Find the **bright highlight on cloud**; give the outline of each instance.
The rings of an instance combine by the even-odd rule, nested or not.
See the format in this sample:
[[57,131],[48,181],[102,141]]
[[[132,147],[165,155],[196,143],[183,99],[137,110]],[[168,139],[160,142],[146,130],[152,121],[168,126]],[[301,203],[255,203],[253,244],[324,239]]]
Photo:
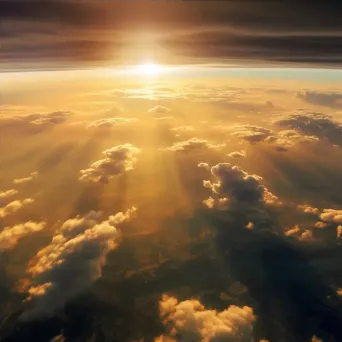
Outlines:
[[86,288],[102,275],[102,267],[105,263],[108,253],[118,247],[118,239],[120,234],[117,228],[122,223],[131,219],[137,210],[133,207],[128,210],[109,217],[105,221],[98,222],[101,212],[91,212],[82,217],[78,216],[72,219],[65,221],[53,237],[49,245],[40,250],[31,262],[27,271],[32,277],[32,283],[28,291],[30,295],[27,309],[21,315],[22,320],[33,320],[51,316],[75,295]]
[[[261,183],[262,177],[255,175],[250,175],[237,166],[233,166],[228,163],[220,163],[211,167],[210,171],[216,182],[208,180],[203,181],[203,186],[211,190],[212,192],[212,197],[205,201],[205,204],[211,208],[221,209],[226,209],[226,204],[232,201],[236,203],[243,203],[247,205],[254,205],[262,203],[273,205],[280,205],[282,204],[274,194],[273,194]],[[199,167],[207,167],[201,163]]]
[[21,184],[26,183],[31,181],[38,176],[38,172],[32,172],[28,177],[18,178],[14,179],[13,182],[15,184]]
[[122,173],[133,169],[137,161],[136,155],[140,153],[140,149],[136,147],[131,144],[125,144],[121,145],[115,146],[102,152],[105,157],[104,159],[101,159],[93,163],[88,169],[84,169],[80,171],[81,174],[80,179],[81,181],[94,182],[108,183],[111,178]]
[[46,223],[44,222],[37,222],[29,221],[27,222],[10,227],[5,227],[0,233],[0,252],[14,247],[18,242],[21,238],[31,233],[36,232],[41,230],[45,227]]
[[207,140],[194,137],[188,140],[177,142],[175,143],[171,146],[164,149],[164,150],[176,152],[180,152],[189,153],[195,151],[199,151],[208,149],[217,150],[221,149],[226,146],[224,145],[226,144],[214,144],[207,141]]
[[252,308],[247,306],[240,307],[233,305],[229,306],[226,310],[220,311],[207,309],[197,300],[193,299],[179,302],[177,298],[163,295],[160,304],[160,316],[164,324],[167,328],[169,332],[169,336],[177,340],[186,341],[190,340],[207,342],[212,341],[243,342],[251,342],[253,339],[252,334],[255,317]]
[[3,207],[0,208],[0,218],[3,218],[11,214],[16,212],[27,205],[28,205],[34,202],[34,199],[28,198],[27,199],[21,200],[17,200],[9,203]]

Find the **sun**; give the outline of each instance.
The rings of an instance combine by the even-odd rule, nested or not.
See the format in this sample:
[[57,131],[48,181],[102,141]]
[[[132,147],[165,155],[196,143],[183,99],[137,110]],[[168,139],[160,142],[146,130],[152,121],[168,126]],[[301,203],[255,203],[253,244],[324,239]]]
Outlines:
[[148,76],[155,76],[159,74],[163,71],[163,67],[161,65],[153,63],[143,63],[145,64],[138,65],[137,68],[137,72],[140,74]]

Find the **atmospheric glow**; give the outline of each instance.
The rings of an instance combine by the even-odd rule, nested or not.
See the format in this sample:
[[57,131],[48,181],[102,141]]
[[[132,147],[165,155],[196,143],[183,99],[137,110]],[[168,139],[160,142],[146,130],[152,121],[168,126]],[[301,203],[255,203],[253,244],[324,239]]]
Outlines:
[[140,74],[148,76],[154,76],[159,74],[163,71],[163,67],[160,65],[153,63],[146,63],[139,65],[136,67],[136,71]]

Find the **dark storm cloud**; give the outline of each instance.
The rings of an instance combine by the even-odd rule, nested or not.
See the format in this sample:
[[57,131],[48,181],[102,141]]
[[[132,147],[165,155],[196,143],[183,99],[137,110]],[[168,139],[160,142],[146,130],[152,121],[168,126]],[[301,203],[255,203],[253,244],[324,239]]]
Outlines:
[[[23,68],[31,62],[44,62],[51,67],[74,67],[80,64],[102,64],[109,60],[113,63],[118,62],[116,54],[126,47],[132,45],[137,33],[153,33],[156,44],[182,59],[189,62],[208,61],[218,63],[237,60],[241,63],[273,61],[279,63],[290,62],[297,63],[331,65],[339,64],[342,51],[342,25],[339,14],[340,6],[335,3],[319,2],[304,3],[291,1],[281,2],[261,1],[193,2],[123,2],[17,1],[1,1],[0,6],[0,35],[1,41],[0,58],[3,69]],[[164,57],[166,62],[171,61],[170,57]]]

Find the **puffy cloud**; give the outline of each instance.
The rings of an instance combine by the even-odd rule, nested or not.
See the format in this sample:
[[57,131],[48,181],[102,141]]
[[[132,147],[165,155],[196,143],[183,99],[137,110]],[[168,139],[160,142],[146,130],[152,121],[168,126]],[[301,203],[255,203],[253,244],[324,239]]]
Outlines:
[[34,199],[28,198],[26,199],[13,201],[9,203],[5,206],[0,208],[0,218],[2,218],[7,216],[10,214],[14,213],[19,210],[23,207],[34,202]]
[[188,132],[196,130],[194,129],[195,128],[189,125],[183,125],[185,126],[180,126],[172,128],[171,127],[171,131],[178,132]]
[[254,227],[254,223],[252,222],[248,222],[248,224],[246,226],[247,229],[252,230]]
[[32,232],[36,232],[41,230],[45,227],[45,222],[38,222],[28,221],[28,222],[10,227],[5,227],[0,233],[0,252],[7,249],[11,248],[16,245],[19,240],[23,237],[27,235]]
[[295,225],[295,226],[286,231],[285,234],[287,236],[292,236],[298,234],[300,231],[300,229],[298,225]]
[[232,199],[236,202],[254,205],[258,204],[262,202],[268,204],[281,204],[276,196],[271,193],[265,186],[261,184],[262,177],[255,175],[251,175],[241,169],[237,166],[233,166],[228,163],[219,163],[211,168],[211,174],[215,177],[217,181],[213,182],[206,180],[203,183],[204,187],[211,189],[212,193],[211,207],[219,207],[223,199],[225,204]]
[[328,226],[329,225],[325,222],[323,222],[319,221],[315,223],[315,227],[318,228],[324,228]]
[[138,121],[137,120],[136,118],[130,118],[118,117],[114,117],[112,118],[104,118],[90,122],[88,125],[89,128],[104,127],[111,127],[120,124],[126,124],[134,122]]
[[299,240],[306,241],[310,241],[314,240],[312,232],[310,230],[306,230],[299,236]]
[[0,192],[0,200],[5,199],[7,198],[15,195],[18,194],[18,191],[14,189],[9,189],[11,190],[8,190]]
[[228,157],[237,158],[242,158],[246,157],[246,151],[244,150],[240,150],[242,151],[235,151],[228,154],[227,155]]
[[342,210],[328,209],[324,209],[320,216],[320,219],[323,221],[337,223],[342,223]]
[[197,167],[202,168],[208,171],[209,169],[210,171],[210,167],[208,163],[206,163],[202,162],[197,165],[199,166]]
[[28,299],[28,307],[22,314],[20,318],[23,320],[39,319],[41,317],[53,315],[55,311],[63,307],[65,303],[80,291],[86,288],[101,276],[103,266],[110,251],[116,248],[119,235],[117,226],[133,217],[136,211],[134,207],[124,213],[120,212],[113,216],[109,216],[107,220],[97,223],[100,213],[96,212],[91,212],[83,217],[78,216],[63,223],[59,230],[54,235],[49,245],[40,250],[35,257],[29,264],[28,272],[33,278],[33,282],[28,290],[30,295]]
[[270,130],[266,128],[258,126],[248,125],[237,125],[230,128],[234,130],[232,134],[247,141],[251,143],[254,143],[263,141],[267,138],[273,134],[274,133]]
[[305,213],[316,215],[319,213],[319,209],[318,208],[314,208],[308,205],[304,205],[306,204],[302,205],[298,205],[297,208],[301,210]]
[[252,334],[255,317],[252,308],[247,306],[240,307],[233,305],[229,306],[225,311],[219,311],[206,309],[198,300],[193,299],[179,302],[177,298],[163,295],[160,304],[160,315],[164,323],[169,329],[169,335],[183,341],[192,340],[199,340],[204,342],[213,341],[249,342],[253,339]]
[[325,106],[333,108],[342,108],[342,93],[336,92],[329,92],[309,91],[298,92],[297,97],[299,98],[306,102],[318,105]]
[[167,107],[160,105],[158,105],[154,107],[149,109],[148,112],[150,113],[159,114],[163,114],[171,112],[171,109]]
[[226,144],[212,144],[207,141],[207,140],[194,137],[188,140],[177,142],[175,143],[171,146],[164,149],[163,150],[173,151],[178,152],[188,152],[206,149],[209,149],[218,150],[226,146],[224,145]]
[[290,128],[305,135],[311,136],[322,139],[326,139],[332,143],[337,145],[342,146],[342,125],[338,122],[333,121],[330,116],[321,113],[311,112],[299,112],[276,121],[275,124],[279,126]]
[[140,153],[140,149],[136,147],[131,144],[124,144],[113,147],[102,152],[105,157],[104,159],[101,159],[93,163],[88,169],[84,169],[80,171],[81,175],[79,179],[83,181],[96,182],[101,182],[106,183],[114,176],[122,173],[129,170],[133,169],[137,161],[136,155]]
[[341,238],[342,236],[342,225],[339,225],[336,229],[337,234],[337,238]]
[[18,178],[14,179],[13,182],[15,184],[20,184],[28,182],[32,180],[38,176],[38,172],[32,172],[28,177]]

